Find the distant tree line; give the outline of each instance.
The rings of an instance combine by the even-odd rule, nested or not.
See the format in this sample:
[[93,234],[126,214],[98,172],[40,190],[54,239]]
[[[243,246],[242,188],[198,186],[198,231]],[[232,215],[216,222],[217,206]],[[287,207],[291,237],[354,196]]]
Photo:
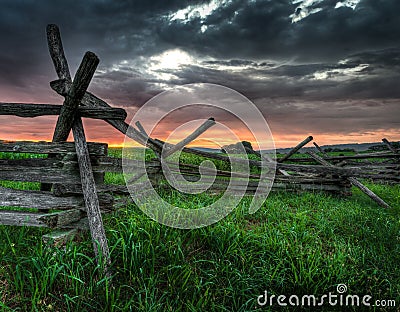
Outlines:
[[327,152],[357,152],[354,149],[350,148],[324,148],[324,151]]
[[[368,148],[368,150],[373,151],[387,151],[390,149],[384,144],[376,144],[378,145],[374,145]],[[400,142],[391,142],[391,145],[396,149],[400,149]]]

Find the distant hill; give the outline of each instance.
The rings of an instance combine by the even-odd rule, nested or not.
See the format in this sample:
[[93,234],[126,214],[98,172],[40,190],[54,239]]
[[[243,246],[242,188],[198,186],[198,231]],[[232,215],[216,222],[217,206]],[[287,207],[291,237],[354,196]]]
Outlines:
[[[374,142],[372,143],[352,143],[342,144],[326,145],[320,146],[323,150],[328,148],[333,149],[338,149],[342,150],[347,149],[352,149],[357,152],[368,151],[371,147],[379,145],[383,147],[385,147],[385,145],[381,142]],[[293,148],[279,148],[275,150],[277,151],[275,152],[282,153],[286,153],[292,149]],[[310,143],[305,147],[302,149],[314,149],[316,148]],[[399,142],[395,142],[393,143],[397,143]]]
[[[320,147],[323,149],[328,149],[326,148],[335,149],[341,149],[339,150],[348,149],[352,149],[357,152],[367,151],[369,149],[374,146],[380,145],[380,146],[384,147],[384,144],[381,142],[373,142],[369,143],[348,143],[344,144],[324,145]],[[191,147],[194,149],[207,152],[214,153],[218,153],[222,151],[219,149],[210,148],[198,147]],[[276,152],[281,153],[286,153],[292,149],[292,147],[290,148],[278,148],[277,147]],[[316,148],[310,143],[305,147],[302,149],[314,149]],[[400,142],[392,142],[395,143],[400,144]],[[265,152],[267,152],[266,149]]]
[[190,147],[193,149],[206,152],[213,153],[219,153],[222,151],[219,149],[210,148],[198,147]]

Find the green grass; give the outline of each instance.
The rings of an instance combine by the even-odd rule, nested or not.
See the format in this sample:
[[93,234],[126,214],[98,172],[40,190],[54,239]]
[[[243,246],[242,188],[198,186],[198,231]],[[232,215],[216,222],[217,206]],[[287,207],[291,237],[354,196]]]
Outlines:
[[[100,275],[100,267],[96,263],[89,235],[85,233],[78,242],[69,243],[64,247],[50,247],[41,243],[41,235],[50,231],[45,229],[0,226],[0,310],[9,311],[251,311],[257,309],[257,297],[267,290],[269,294],[298,295],[313,294],[317,296],[336,292],[336,285],[344,282],[348,287],[348,293],[361,295],[368,294],[374,299],[395,299],[400,305],[400,224],[399,220],[400,186],[380,185],[366,184],[393,207],[390,211],[380,208],[366,196],[354,188],[353,196],[345,198],[331,196],[321,193],[272,193],[261,208],[254,214],[247,213],[251,197],[245,197],[230,215],[218,223],[202,229],[182,230],[166,227],[151,220],[132,203],[103,219],[112,257],[113,287]],[[178,206],[194,209],[213,200],[209,195],[187,196],[163,191],[162,195]],[[122,183],[120,175],[106,175],[107,182]],[[344,311],[343,307],[334,308],[326,305],[323,311]]]

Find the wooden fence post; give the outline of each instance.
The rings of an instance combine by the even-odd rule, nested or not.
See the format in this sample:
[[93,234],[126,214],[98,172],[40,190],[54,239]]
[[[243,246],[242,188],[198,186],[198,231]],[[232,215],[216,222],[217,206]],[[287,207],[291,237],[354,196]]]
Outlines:
[[315,142],[313,142],[313,144],[320,153],[324,155],[324,157],[328,156],[328,154]]
[[280,159],[277,160],[277,162],[281,163],[288,159],[305,145],[314,139],[313,138],[312,136],[309,136],[288,152],[285,156]]
[[382,140],[385,145],[389,148],[389,150],[395,154],[399,154],[399,152],[396,148],[395,149],[392,145],[386,138],[383,138]]
[[73,82],[66,97],[59,116],[57,122],[53,138],[53,142],[66,141],[73,124],[78,107],[87,89],[97,67],[99,60],[95,54],[91,52],[86,52],[76,74]]
[[172,145],[163,153],[165,158],[171,155],[185,146],[194,140],[199,136],[206,131],[215,124],[215,119],[213,118],[209,118],[192,133],[184,139],[176,144],[177,145]]
[[94,250],[96,257],[98,256],[97,242],[99,244],[104,262],[104,271],[107,277],[111,278],[111,272],[108,270],[111,263],[108,246],[100,210],[96,185],[94,179],[86,140],[81,118],[77,116],[72,128],[74,137],[76,150],[80,171],[83,195],[84,197],[87,215],[88,216],[89,226],[93,242]]
[[[81,118],[76,113],[97,67],[99,60],[95,54],[89,51],[85,55],[73,81],[65,96],[65,100],[59,116],[53,138],[53,141],[65,141],[68,137],[69,133],[72,127],[80,171],[83,195],[89,222],[89,226],[94,246],[94,251],[97,257],[98,255],[97,243],[99,243],[103,259],[105,265],[104,269],[106,276],[111,277],[109,269],[110,262],[109,251],[102,220],[97,193],[86,140]],[[67,81],[71,81],[67,61],[64,54],[61,38],[57,25],[48,25],[47,30],[47,36],[50,54],[54,64],[58,77]]]
[[[390,208],[390,206],[384,201],[354,177],[347,177],[347,178],[354,186],[358,187],[361,191],[367,195],[373,200],[380,206],[384,208]],[[311,151],[306,152],[316,161],[321,164],[328,167],[336,167],[320,157]]]

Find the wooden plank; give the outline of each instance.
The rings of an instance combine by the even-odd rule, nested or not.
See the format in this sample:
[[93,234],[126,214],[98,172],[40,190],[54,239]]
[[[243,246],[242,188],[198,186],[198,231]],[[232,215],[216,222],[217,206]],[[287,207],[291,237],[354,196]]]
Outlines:
[[[149,136],[144,128],[141,124],[140,121],[136,121],[135,124],[137,127],[139,131],[146,139],[146,141],[152,141],[152,140]],[[155,156],[159,159],[161,159],[161,154],[158,148],[151,148],[155,154]],[[145,143],[144,145],[146,145]]]
[[287,191],[317,191],[328,192],[339,193],[343,195],[351,195],[351,188],[347,186],[343,185],[325,184],[309,183],[311,184],[301,183],[293,183],[289,184],[285,183],[274,183],[274,184],[271,190],[274,191],[284,190]]
[[213,118],[209,118],[192,133],[186,137],[186,138],[179,142],[175,145],[169,145],[166,150],[163,150],[162,155],[165,158],[173,154],[179,150],[180,150],[185,146],[194,140],[206,131],[215,124],[215,119]]
[[313,137],[311,136],[309,136],[292,149],[283,157],[277,160],[279,162],[283,162],[288,159],[299,150],[308,143],[313,140]]
[[[278,182],[274,182],[271,191],[277,191],[281,190],[290,191],[319,191],[339,193],[343,195],[351,195],[351,190],[350,185],[340,184],[329,184],[307,183],[294,183]],[[250,185],[246,187],[245,185],[231,185],[231,191],[242,193],[244,188],[247,195],[252,195],[257,191],[259,194],[263,192],[263,188],[259,189],[257,185]],[[210,193],[219,193],[226,190],[228,184],[220,184],[216,183],[211,185],[205,192]],[[204,186],[200,185],[193,186],[183,185],[177,185],[184,191],[190,192],[204,189]],[[171,186],[167,184],[164,184],[158,187],[166,190],[170,190]],[[265,192],[269,192],[266,189]],[[147,190],[143,190],[142,192]]]
[[378,196],[369,189],[354,177],[348,177],[349,181],[355,186],[359,188],[361,191],[367,195],[372,199],[380,206],[384,208],[390,208],[390,206]]
[[[55,25],[48,25],[47,30],[47,35],[49,50],[52,59],[58,75],[60,79],[66,79],[70,81],[71,79],[69,72],[68,65],[67,61],[64,54],[61,38],[58,27]],[[79,81],[80,74],[87,74],[92,76],[95,70],[89,70],[87,73],[82,70],[79,74],[79,76],[77,72],[75,87],[78,83],[83,82],[83,90],[81,90],[83,94],[78,94],[79,97],[83,96],[90,81],[91,77],[85,81]],[[49,185],[42,185],[43,190],[49,189],[52,187]],[[97,57],[93,59],[96,68],[98,62]],[[73,118],[71,118],[68,133],[73,121]],[[75,97],[75,101],[74,105],[79,105],[79,103]],[[72,108],[71,114],[75,114]],[[83,68],[81,66],[78,72]],[[53,137],[53,141],[58,141],[56,140]],[[69,93],[69,96],[74,95]],[[62,140],[66,140],[66,136],[65,138]]]
[[373,174],[360,174],[354,177],[361,178],[374,180],[391,181],[400,181],[400,177],[397,172],[397,174],[382,174],[377,173]]
[[[49,192],[39,191],[17,190],[0,187],[0,206],[30,208],[36,208],[40,210],[48,210],[53,209],[62,210],[74,208],[85,210],[84,202],[82,194],[82,190],[70,196],[72,194],[60,194],[64,197],[58,197]],[[114,201],[112,196],[108,194],[101,194],[99,197],[101,209],[107,211],[112,210]],[[77,185],[77,190],[81,185]]]
[[336,167],[330,167],[315,165],[309,165],[291,164],[287,164],[277,163],[277,168],[285,170],[289,172],[303,173],[328,174],[335,174],[341,176],[350,176],[355,174],[358,172],[360,172],[360,168],[356,167],[348,167],[344,168]]
[[[15,159],[0,159],[0,166],[2,171],[33,170],[36,172],[41,172],[38,170],[43,170],[43,172],[50,172],[50,174],[57,174],[58,172],[72,175],[79,176],[79,168],[77,160],[63,160],[67,158],[65,157],[64,159],[54,158],[37,158]],[[98,165],[98,162],[96,158],[92,158],[91,161],[93,167],[96,174],[96,181],[102,182],[100,174],[106,171],[114,172],[113,169],[117,169],[118,167],[109,166],[108,164],[104,165]],[[119,166],[119,172],[122,172],[122,168]]]
[[46,28],[47,39],[49,51],[55,68],[58,76],[61,79],[66,79],[71,80],[71,77],[69,71],[68,65],[63,49],[60,32],[58,26],[54,24],[49,24]]
[[66,97],[59,116],[57,122],[53,138],[53,142],[66,141],[71,130],[78,107],[89,85],[99,62],[98,58],[93,52],[87,51],[78,69],[74,79]]
[[[250,186],[256,187],[260,184],[259,180],[255,179],[249,179],[251,180],[237,178],[233,179],[216,177],[216,179],[202,176],[201,183],[199,183],[200,175],[198,174],[187,174],[183,173],[183,177],[190,182],[198,182],[194,184],[188,183],[194,187],[204,187],[205,183],[213,183],[213,185],[225,185],[230,184],[237,187]],[[323,184],[327,185],[329,184],[333,185],[344,184],[350,184],[344,180],[339,178],[323,177],[318,176],[314,177],[308,177],[291,175],[289,176],[277,176],[274,181],[277,182],[289,184]],[[162,172],[157,175],[164,179]],[[266,180],[261,183],[269,183]]]
[[144,135],[144,136],[149,137],[149,136],[144,128],[140,122],[141,121],[136,121],[135,124],[140,132]]
[[[330,156],[324,157],[325,160],[332,161],[354,160],[371,159],[400,158],[400,155],[384,152],[386,153],[374,153],[358,154],[354,155],[334,156]],[[314,161],[310,158],[300,157],[298,158],[291,158],[290,161],[293,162],[309,162]]]
[[46,214],[40,213],[23,212],[17,211],[10,211],[0,210],[0,225],[15,226],[22,226],[43,227],[47,227],[47,225],[43,222],[39,218]]
[[70,209],[74,207],[84,209],[83,198],[71,197],[61,197],[57,198],[48,192],[36,191],[29,191],[17,190],[0,187],[0,206],[17,207],[27,208],[50,209]]
[[[72,195],[81,194],[82,193],[82,189],[81,185],[73,184],[55,184],[54,187],[54,195],[57,196],[68,196]],[[101,185],[96,185],[100,202],[101,204],[102,197],[109,194],[103,194],[100,192],[109,192],[121,195],[129,195],[129,191],[128,191],[126,186],[124,185],[120,185],[105,184]],[[105,208],[100,207],[103,209]]]
[[0,159],[0,166],[1,168],[9,166],[14,167],[30,167],[30,168],[34,167],[38,168],[42,167],[49,168],[47,167],[59,168],[63,166],[63,164],[61,160],[55,158],[51,159],[47,158],[27,158],[23,159]]
[[[71,166],[68,168],[38,167],[16,166],[2,166],[0,173],[0,180],[14,181],[29,182],[52,183],[65,183],[74,184],[80,182],[78,164],[76,163],[76,168]],[[102,183],[104,179],[104,173],[102,170],[98,170],[95,174],[95,181],[98,183]]]
[[[269,163],[272,163],[273,161],[268,155],[264,154],[262,154],[258,151],[256,151],[247,147],[244,147],[246,151],[248,154],[252,154],[257,156],[265,160]],[[276,169],[277,173],[282,175],[289,176],[291,175],[283,169]]]
[[[212,176],[217,175],[218,177],[222,177],[245,178],[256,178],[254,179],[260,178],[260,174],[251,174],[243,172],[235,172],[220,170],[215,170],[211,168],[203,167],[202,170],[202,174],[205,176],[209,175]],[[174,167],[170,166],[174,164],[169,164],[171,171],[172,172],[185,174],[184,173],[199,175],[199,166],[195,165],[184,164],[180,164],[179,168],[175,166]]]
[[[0,152],[12,152],[23,153],[44,154],[55,153],[53,154],[64,153],[75,153],[75,146],[73,142],[61,142],[57,143],[50,142],[14,141],[0,141]],[[103,156],[107,156],[107,150],[108,146],[104,143],[88,143],[89,151],[91,155]]]
[[57,246],[64,245],[69,241],[71,241],[78,235],[79,231],[78,229],[71,229],[67,230],[57,230],[42,236],[42,239],[45,244],[52,244],[53,246]]
[[[378,196],[370,190],[364,185],[354,177],[347,177],[347,178],[353,185],[357,187],[363,192],[367,195],[373,200],[380,206],[384,208],[390,208],[390,206]],[[324,165],[325,166],[332,167],[334,166],[311,151],[308,151],[308,154],[316,161]]]
[[313,142],[313,144],[320,153],[324,155],[324,157],[330,156],[315,142]]
[[[103,170],[109,172],[122,172],[122,164],[124,163],[125,168],[129,170],[130,169],[135,170],[135,167],[139,169],[143,167],[143,162],[138,160],[130,159],[125,159],[109,157],[100,157],[96,159],[99,160],[98,161],[94,170]],[[161,165],[159,161],[146,161],[145,166],[148,169],[154,168],[157,169],[161,168]]]
[[88,149],[81,119],[82,118],[76,117],[72,128],[74,137],[77,156],[80,169],[82,188],[90,230],[92,238],[94,250],[96,257],[99,256],[97,243],[99,244],[101,255],[104,262],[104,272],[107,277],[111,277],[111,273],[108,268],[111,264],[108,245],[100,210],[95,181],[93,175]]
[[85,215],[82,210],[76,209],[68,209],[70,210],[60,211],[61,212],[48,213],[39,217],[40,218],[37,219],[46,224],[47,227],[52,228],[56,228],[68,225],[74,222],[76,222],[80,220]]
[[388,147],[391,152],[395,154],[400,154],[398,150],[392,146],[392,144],[385,138],[382,139],[382,140],[384,144]]
[[[62,106],[54,104],[39,104],[17,103],[6,103],[0,102],[0,115],[11,115],[19,117],[31,118],[36,117],[50,115],[59,115],[61,111]],[[96,119],[112,119],[125,120],[127,115],[126,110],[119,108],[98,108],[78,107],[77,114],[82,117]]]
[[8,167],[2,166],[0,173],[0,180],[30,182],[53,183],[67,183],[72,184],[80,182],[79,176],[79,172],[76,170],[74,175],[72,171],[66,171],[66,170],[48,167],[29,167],[19,166],[21,167],[13,166]]

